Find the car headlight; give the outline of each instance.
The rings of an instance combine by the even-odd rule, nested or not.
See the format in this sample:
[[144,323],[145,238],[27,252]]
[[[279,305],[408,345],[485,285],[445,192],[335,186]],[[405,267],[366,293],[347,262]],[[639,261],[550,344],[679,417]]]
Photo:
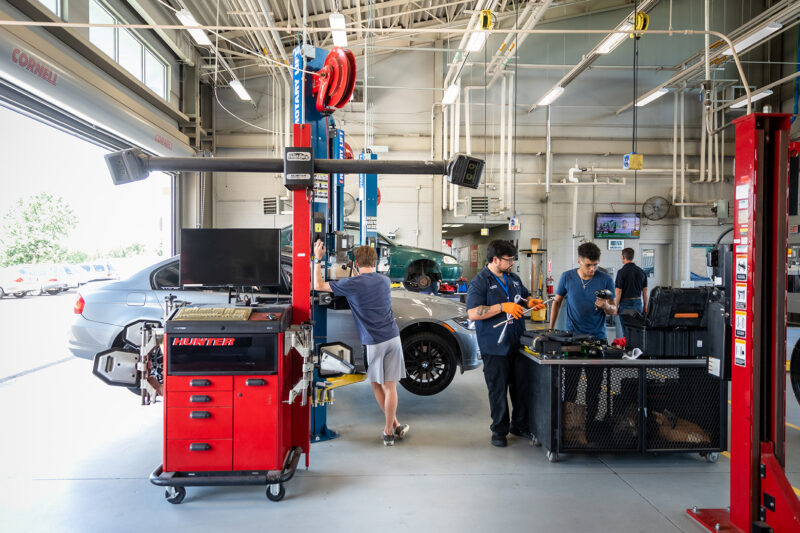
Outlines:
[[443,258],[443,263],[446,264],[455,265],[459,264],[457,259],[453,256],[445,255]]
[[455,322],[464,328],[470,330],[475,330],[475,322],[470,320],[467,316],[460,316],[453,319]]

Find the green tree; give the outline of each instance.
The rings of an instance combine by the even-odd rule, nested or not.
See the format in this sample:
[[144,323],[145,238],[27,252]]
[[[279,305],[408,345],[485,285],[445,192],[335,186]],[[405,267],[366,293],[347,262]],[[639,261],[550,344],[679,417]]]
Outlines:
[[77,225],[73,209],[60,197],[43,192],[25,199],[20,199],[3,217],[0,232],[0,242],[2,246],[0,257],[3,265],[11,265],[25,263],[60,262],[67,256],[67,250],[60,243]]
[[143,255],[147,253],[147,247],[142,243],[134,243],[127,246],[122,247],[111,250],[108,252],[107,256],[111,258],[122,258]]

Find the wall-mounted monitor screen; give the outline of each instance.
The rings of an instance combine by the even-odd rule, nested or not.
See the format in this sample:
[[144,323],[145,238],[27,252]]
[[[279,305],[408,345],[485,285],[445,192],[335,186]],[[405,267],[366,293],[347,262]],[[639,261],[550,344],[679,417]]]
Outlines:
[[181,229],[180,278],[180,285],[229,286],[237,287],[250,286],[278,286],[280,282],[280,229]]
[[632,239],[638,239],[640,236],[640,215],[637,213],[596,213],[595,220],[595,238]]

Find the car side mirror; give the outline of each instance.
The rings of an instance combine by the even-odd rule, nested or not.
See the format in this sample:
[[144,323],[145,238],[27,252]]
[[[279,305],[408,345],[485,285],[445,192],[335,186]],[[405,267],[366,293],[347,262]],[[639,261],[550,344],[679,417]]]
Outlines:
[[330,343],[319,345],[319,375],[322,377],[336,377],[345,374],[353,374],[355,371],[355,367],[352,362],[352,348],[348,345],[340,342]]

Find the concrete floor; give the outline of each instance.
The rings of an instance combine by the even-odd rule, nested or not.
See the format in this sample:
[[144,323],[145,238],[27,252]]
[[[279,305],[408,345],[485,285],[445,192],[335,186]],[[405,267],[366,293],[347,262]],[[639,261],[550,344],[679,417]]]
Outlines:
[[[341,432],[341,439],[312,445],[310,470],[302,470],[287,485],[286,499],[276,504],[267,500],[261,487],[189,488],[184,504],[172,506],[163,499],[164,490],[151,485],[147,476],[161,461],[162,406],[142,407],[128,390],[109,387],[92,376],[89,361],[65,358],[64,352],[52,351],[53,365],[10,379],[0,379],[0,531],[140,531],[144,528],[195,531],[261,531],[277,527],[282,531],[308,531],[318,528],[334,531],[412,530],[416,532],[479,531],[586,531],[701,532],[685,513],[687,506],[722,507],[728,504],[729,458],[722,456],[717,464],[709,464],[696,455],[632,456],[565,456],[563,462],[549,464],[542,450],[516,438],[505,450],[489,446],[488,407],[481,370],[458,374],[450,387],[438,396],[423,398],[400,391],[400,419],[412,426],[409,438],[389,449],[380,445],[381,418],[367,383],[339,390],[335,407],[329,410],[330,426]],[[800,408],[792,395],[788,396],[787,456],[789,481],[800,488]],[[5,361],[24,355],[24,351],[4,349]],[[31,340],[36,332],[16,331]]]

